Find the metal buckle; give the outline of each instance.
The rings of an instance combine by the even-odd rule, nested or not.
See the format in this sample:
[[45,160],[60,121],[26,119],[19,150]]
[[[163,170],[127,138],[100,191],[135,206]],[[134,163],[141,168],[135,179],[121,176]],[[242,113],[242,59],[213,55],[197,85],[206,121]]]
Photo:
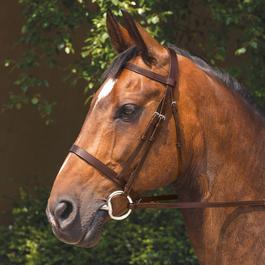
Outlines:
[[[118,190],[113,192],[112,192],[109,196],[107,200],[107,204],[104,205],[99,209],[108,211],[110,218],[114,220],[122,220],[128,217],[132,211],[132,209],[128,209],[128,211],[124,214],[120,216],[114,216],[113,214],[113,210],[111,201],[113,197],[119,196],[124,194],[124,191],[120,190]],[[131,205],[132,202],[133,204],[133,202],[132,198],[128,195],[126,197]]]
[[155,116],[156,114],[160,120],[166,120],[166,116],[156,111],[157,112],[154,112]]

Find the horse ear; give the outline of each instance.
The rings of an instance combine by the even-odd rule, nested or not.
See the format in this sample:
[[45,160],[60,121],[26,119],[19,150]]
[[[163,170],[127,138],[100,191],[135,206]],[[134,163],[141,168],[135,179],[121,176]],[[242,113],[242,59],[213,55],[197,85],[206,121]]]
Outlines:
[[112,44],[113,48],[119,53],[120,53],[127,49],[131,46],[133,45],[132,40],[127,30],[119,24],[117,20],[113,14],[109,9],[107,12],[107,15],[106,22],[108,33],[109,34]]
[[161,57],[167,56],[167,50],[150,35],[140,24],[136,22],[133,18],[127,11],[123,10],[122,9],[122,13],[124,18],[125,27],[133,40],[134,44],[138,49],[145,63],[150,64],[156,61],[157,61],[157,59],[161,60]]

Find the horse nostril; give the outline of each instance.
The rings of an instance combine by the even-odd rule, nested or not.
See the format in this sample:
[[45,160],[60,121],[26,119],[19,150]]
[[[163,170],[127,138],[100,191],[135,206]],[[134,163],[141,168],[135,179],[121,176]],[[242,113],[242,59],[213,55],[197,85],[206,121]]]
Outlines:
[[64,220],[68,218],[72,212],[73,210],[73,208],[72,203],[71,203],[67,201],[62,201],[60,202],[59,202],[55,210],[55,217],[60,220]]
[[64,201],[60,201],[56,206],[54,211],[54,215],[55,219],[61,228],[64,228],[69,225],[74,221],[76,216],[76,212],[75,210],[76,208],[73,203],[69,201],[63,200]]

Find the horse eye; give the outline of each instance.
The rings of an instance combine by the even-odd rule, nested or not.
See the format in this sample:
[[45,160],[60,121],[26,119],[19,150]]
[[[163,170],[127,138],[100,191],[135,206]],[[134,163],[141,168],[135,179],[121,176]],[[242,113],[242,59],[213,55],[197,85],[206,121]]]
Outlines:
[[121,106],[118,111],[116,117],[126,122],[130,122],[136,119],[137,118],[139,113],[140,107],[134,104],[126,104],[122,106]]

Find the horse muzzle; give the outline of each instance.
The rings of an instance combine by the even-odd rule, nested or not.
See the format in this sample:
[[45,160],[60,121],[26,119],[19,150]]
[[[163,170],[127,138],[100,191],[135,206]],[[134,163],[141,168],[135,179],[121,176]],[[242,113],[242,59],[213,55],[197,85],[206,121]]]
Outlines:
[[107,212],[100,209],[104,202],[98,203],[100,202],[95,203],[86,210],[82,208],[82,205],[78,205],[78,203],[68,198],[65,198],[60,200],[56,203],[49,202],[46,210],[46,214],[49,222],[51,224],[52,230],[56,237],[60,240],[66,243],[75,245],[83,247],[92,247],[96,245],[99,241],[101,232],[103,228],[104,223],[109,219]]

